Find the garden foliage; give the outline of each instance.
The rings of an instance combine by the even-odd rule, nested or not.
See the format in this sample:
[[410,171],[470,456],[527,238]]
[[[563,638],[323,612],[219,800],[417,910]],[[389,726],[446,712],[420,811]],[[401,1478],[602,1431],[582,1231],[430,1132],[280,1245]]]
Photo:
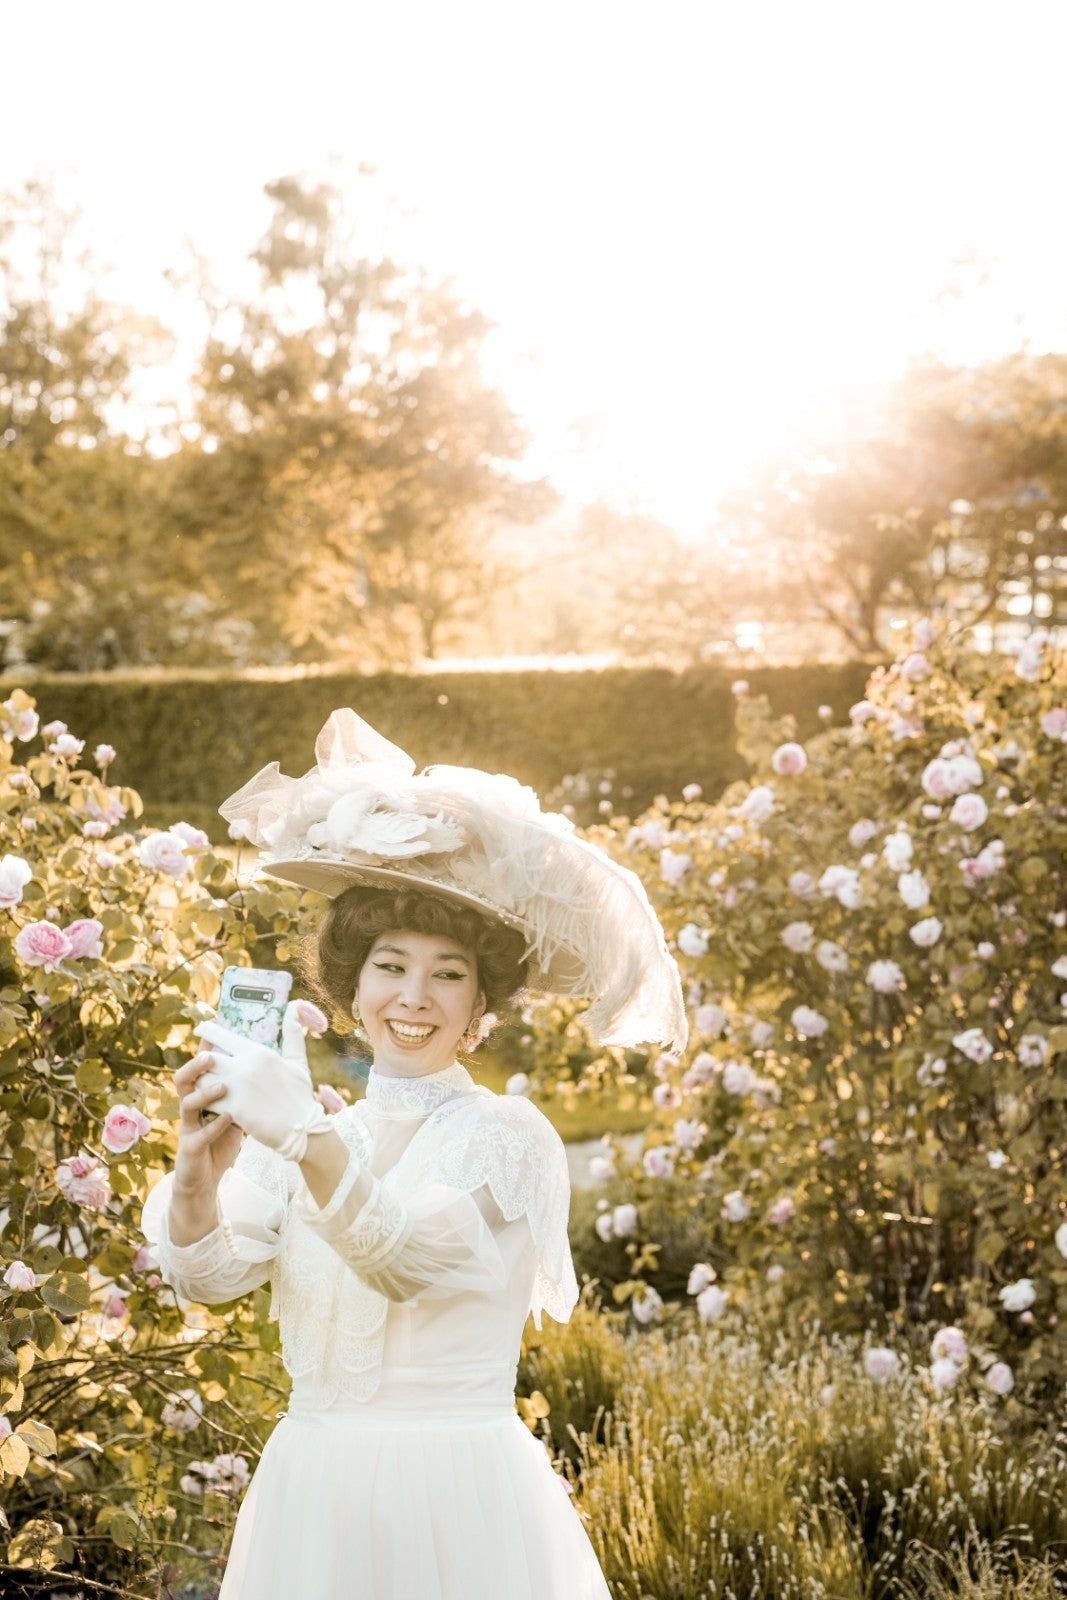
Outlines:
[[271,1416],[281,1405],[265,1296],[260,1293],[218,1315],[183,1311],[157,1274],[138,1227],[143,1196],[173,1155],[176,1102],[170,1075],[187,1056],[191,1028],[214,1008],[224,964],[284,959],[299,899],[295,890],[238,882],[234,853],[216,854],[197,831],[180,822],[166,832],[139,827],[140,798],[107,782],[114,751],[99,745],[94,761],[62,723],[40,728],[30,697],[16,692],[0,707],[0,1113],[0,1494],[7,1567],[0,1589],[16,1594],[16,1571],[68,1565],[99,1581],[125,1582],[153,1567],[160,1582],[181,1548],[217,1548],[224,1527]]
[[[685,1059],[654,1059],[656,1118],[638,1167],[617,1166],[596,1225],[607,1259],[623,1250],[640,1265],[615,1286],[642,1321],[661,1320],[678,1281],[657,1285],[658,1245],[685,1235],[696,1271],[686,1286],[709,1319],[758,1299],[780,1317],[843,1329],[878,1328],[891,1343],[932,1322],[963,1325],[967,1338],[933,1354],[933,1383],[948,1388],[961,1377],[1005,1391],[1014,1378],[1047,1388],[1060,1383],[1067,1353],[1067,1124],[1067,664],[1038,633],[1012,657],[977,656],[921,627],[911,650],[875,675],[848,722],[801,743],[741,684],[742,747],[755,771],[711,804],[697,794],[659,803],[633,827],[620,819],[600,838],[645,878],[673,942],[688,991],[693,1037]],[[552,1060],[551,1041],[541,1035],[541,1058]]]

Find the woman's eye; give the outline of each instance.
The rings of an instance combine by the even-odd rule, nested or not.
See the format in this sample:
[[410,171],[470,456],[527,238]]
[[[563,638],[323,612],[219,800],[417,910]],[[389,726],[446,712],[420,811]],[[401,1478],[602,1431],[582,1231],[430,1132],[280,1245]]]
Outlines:
[[397,963],[383,962],[375,962],[377,969],[389,972],[399,972],[403,970]]
[[446,971],[439,974],[440,977],[453,980],[460,980],[466,975],[462,973],[453,971]]

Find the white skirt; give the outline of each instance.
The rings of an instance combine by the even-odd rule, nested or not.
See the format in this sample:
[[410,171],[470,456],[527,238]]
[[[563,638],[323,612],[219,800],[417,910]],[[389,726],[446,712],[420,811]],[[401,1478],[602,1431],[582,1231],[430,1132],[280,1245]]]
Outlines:
[[610,1600],[610,1593],[583,1524],[547,1454],[512,1410],[495,1405],[427,1416],[373,1405],[288,1413],[270,1437],[239,1514],[219,1600]]

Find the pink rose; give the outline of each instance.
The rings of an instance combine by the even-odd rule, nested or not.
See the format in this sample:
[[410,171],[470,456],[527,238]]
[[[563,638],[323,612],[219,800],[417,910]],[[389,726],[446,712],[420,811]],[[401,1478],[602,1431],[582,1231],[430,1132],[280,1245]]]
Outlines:
[[127,1105],[120,1104],[112,1107],[107,1114],[103,1126],[102,1142],[109,1151],[116,1154],[124,1153],[134,1146],[144,1134],[150,1131],[151,1123],[140,1111]]
[[45,972],[51,972],[72,953],[71,940],[50,921],[40,921],[28,924],[20,930],[14,942],[16,952],[27,966],[43,968]]
[[1048,737],[1060,740],[1067,740],[1067,709],[1055,708],[1042,716],[1040,725],[1043,731]]
[[302,999],[294,1002],[295,1014],[300,1027],[304,1033],[314,1038],[320,1037],[326,1033],[329,1027],[329,1020],[321,1009],[313,1003],[307,1000]]
[[183,821],[171,825],[169,833],[179,839],[187,850],[204,851],[210,849],[210,840],[205,832]]
[[655,1179],[669,1177],[673,1174],[674,1166],[674,1153],[669,1146],[656,1146],[645,1151],[642,1158],[642,1165],[646,1176]]
[[94,760],[98,766],[104,769],[116,758],[116,750],[108,743],[99,743],[94,750]]
[[949,815],[951,820],[968,833],[982,827],[988,818],[988,806],[982,797],[976,793],[970,792],[956,797]]
[[849,714],[850,719],[855,726],[863,726],[867,721],[880,716],[878,708],[869,701],[863,700],[851,706]]
[[808,763],[808,759],[803,746],[798,743],[790,741],[782,744],[774,752],[771,758],[772,769],[778,776],[794,776],[803,773]]
[[14,1291],[19,1292],[31,1290],[36,1287],[36,1276],[33,1270],[21,1259],[15,1259],[8,1268],[3,1277],[3,1282]]
[[142,841],[139,853],[140,864],[152,870],[161,871],[177,878],[184,876],[188,872],[189,862],[185,856],[183,842],[173,833],[157,833],[150,834]]
[[787,1195],[779,1198],[771,1207],[768,1212],[768,1221],[775,1226],[781,1227],[788,1223],[795,1215],[795,1203],[791,1197]]
[[64,931],[71,945],[70,959],[81,959],[86,958],[99,959],[104,955],[101,940],[103,926],[101,922],[93,918],[78,920],[70,924]]
[[102,1314],[106,1317],[115,1320],[125,1318],[128,1314],[128,1307],[124,1298],[116,1291],[107,1296],[104,1302]]
[[66,1199],[87,1209],[99,1209],[106,1205],[112,1196],[106,1168],[92,1156],[76,1156],[67,1159],[57,1168],[55,1176],[56,1186]]

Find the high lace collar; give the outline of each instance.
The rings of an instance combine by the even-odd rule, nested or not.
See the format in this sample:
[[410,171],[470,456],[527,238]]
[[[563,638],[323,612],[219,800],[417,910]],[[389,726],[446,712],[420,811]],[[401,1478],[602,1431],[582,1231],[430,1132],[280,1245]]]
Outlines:
[[471,1092],[476,1086],[469,1072],[458,1061],[438,1072],[413,1078],[386,1076],[371,1068],[367,1083],[366,1100],[376,1111],[400,1115],[426,1115],[457,1095]]

